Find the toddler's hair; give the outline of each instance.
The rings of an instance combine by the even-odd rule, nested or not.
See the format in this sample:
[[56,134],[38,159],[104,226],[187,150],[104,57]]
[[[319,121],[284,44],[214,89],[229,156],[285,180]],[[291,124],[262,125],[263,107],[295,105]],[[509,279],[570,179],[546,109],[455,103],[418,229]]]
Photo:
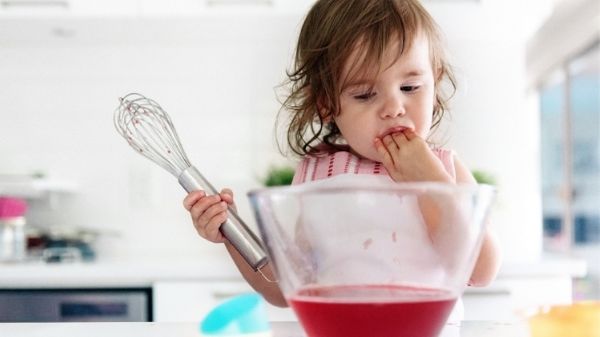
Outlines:
[[[327,118],[339,114],[339,98],[345,83],[358,76],[366,76],[376,77],[382,70],[382,61],[385,50],[397,39],[399,44],[398,51],[399,55],[409,48],[416,35],[422,33],[428,40],[432,67],[435,78],[435,98],[432,123],[432,130],[440,123],[443,114],[447,108],[447,102],[456,90],[456,81],[444,54],[441,36],[437,25],[429,14],[417,0],[318,0],[305,18],[299,37],[295,53],[294,68],[287,73],[289,93],[282,104],[282,111],[291,113],[287,133],[287,142],[290,148],[295,154],[304,155],[321,151],[334,151],[341,148],[338,141],[340,133],[334,122],[324,122]],[[343,79],[340,78],[345,63],[357,47],[359,60],[351,65],[350,75]],[[440,85],[443,80],[448,80],[452,92],[446,96]]]

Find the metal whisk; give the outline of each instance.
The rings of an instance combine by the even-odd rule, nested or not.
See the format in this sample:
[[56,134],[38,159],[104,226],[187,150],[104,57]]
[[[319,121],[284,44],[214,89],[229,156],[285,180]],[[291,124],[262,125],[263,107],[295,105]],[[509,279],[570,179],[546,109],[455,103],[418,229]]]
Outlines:
[[[184,151],[174,126],[169,116],[158,103],[137,93],[131,93],[120,99],[120,105],[115,111],[113,118],[114,124],[117,130],[127,141],[131,147],[144,156],[161,166],[177,178],[180,184],[188,193],[197,190],[203,190],[210,194],[218,194],[216,190],[189,161]],[[257,237],[240,218],[233,209],[229,208],[227,221],[221,225],[220,230],[254,270],[258,272],[267,262],[267,257]]]

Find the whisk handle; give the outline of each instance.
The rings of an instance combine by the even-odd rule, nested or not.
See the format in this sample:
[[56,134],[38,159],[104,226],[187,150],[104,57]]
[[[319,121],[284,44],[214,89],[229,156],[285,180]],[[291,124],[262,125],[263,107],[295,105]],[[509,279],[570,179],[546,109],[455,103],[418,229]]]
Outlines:
[[[265,265],[268,260],[260,242],[256,235],[252,232],[235,211],[229,208],[227,221],[221,225],[220,229],[223,234],[243,257],[250,267],[257,271]],[[216,190],[202,175],[194,166],[190,166],[182,172],[178,178],[179,183],[188,193],[194,191],[203,190],[211,194],[218,194]]]

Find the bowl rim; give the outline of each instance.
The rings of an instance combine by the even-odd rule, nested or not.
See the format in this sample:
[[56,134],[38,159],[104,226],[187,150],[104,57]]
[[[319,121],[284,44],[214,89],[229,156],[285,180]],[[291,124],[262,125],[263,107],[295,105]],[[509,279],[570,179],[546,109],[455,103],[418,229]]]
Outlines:
[[430,182],[394,182],[372,186],[368,186],[358,183],[345,183],[338,186],[323,185],[318,181],[296,185],[265,187],[253,189],[247,192],[248,197],[252,198],[260,196],[291,195],[301,195],[322,194],[326,193],[335,194],[351,191],[355,192],[359,191],[370,192],[400,192],[404,191],[414,193],[420,193],[424,191],[431,191],[448,194],[459,193],[457,194],[468,193],[474,194],[479,193],[489,193],[493,195],[497,194],[497,187],[488,184],[462,183],[456,184],[452,183]]

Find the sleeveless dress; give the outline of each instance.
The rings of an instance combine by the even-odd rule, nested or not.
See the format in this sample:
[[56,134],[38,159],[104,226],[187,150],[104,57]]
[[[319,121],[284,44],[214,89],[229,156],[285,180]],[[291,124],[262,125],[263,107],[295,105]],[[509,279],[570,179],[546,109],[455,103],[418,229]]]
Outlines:
[[[349,152],[345,151],[339,151],[334,153],[319,155],[307,155],[298,165],[292,183],[292,185],[329,178],[341,174],[364,174],[382,176],[387,176],[391,182],[391,178],[382,163],[360,158]],[[443,164],[447,172],[454,180],[456,176],[453,158],[453,152],[449,150],[440,148],[432,148],[433,152],[440,160]]]
[[[360,182],[365,186],[394,183],[382,163],[358,157],[348,151],[339,151],[332,153],[323,153],[315,155],[307,155],[297,166],[293,180],[291,185],[306,184],[316,184],[324,186],[334,186],[347,183],[354,184]],[[456,176],[453,157],[453,151],[441,148],[432,148],[433,152],[441,161],[449,175],[455,180]],[[460,298],[456,303],[447,322],[457,323],[464,318],[464,308]],[[435,258],[432,253],[422,250],[422,243],[406,242],[405,245],[414,245],[415,249],[424,261],[430,261]],[[319,234],[310,240],[319,240],[338,234],[333,231],[329,232],[325,229],[319,229]],[[343,260],[330,261],[330,265],[338,265],[339,268],[332,267],[332,273],[339,274],[342,270],[346,271],[343,266]],[[322,211],[315,211],[315,216],[321,216],[329,209],[324,201]],[[360,267],[360,274],[368,273],[369,266],[365,262],[364,269]],[[411,233],[411,237],[419,237],[419,233]],[[443,277],[438,275],[428,275],[425,277]],[[398,202],[393,200],[389,201],[381,200],[377,202]],[[339,245],[330,249],[336,250],[340,249]],[[352,263],[356,266],[356,258]],[[326,251],[322,254],[331,254]],[[348,275],[349,279],[354,276]],[[383,249],[389,250],[389,247]],[[352,252],[347,254],[351,256]]]

